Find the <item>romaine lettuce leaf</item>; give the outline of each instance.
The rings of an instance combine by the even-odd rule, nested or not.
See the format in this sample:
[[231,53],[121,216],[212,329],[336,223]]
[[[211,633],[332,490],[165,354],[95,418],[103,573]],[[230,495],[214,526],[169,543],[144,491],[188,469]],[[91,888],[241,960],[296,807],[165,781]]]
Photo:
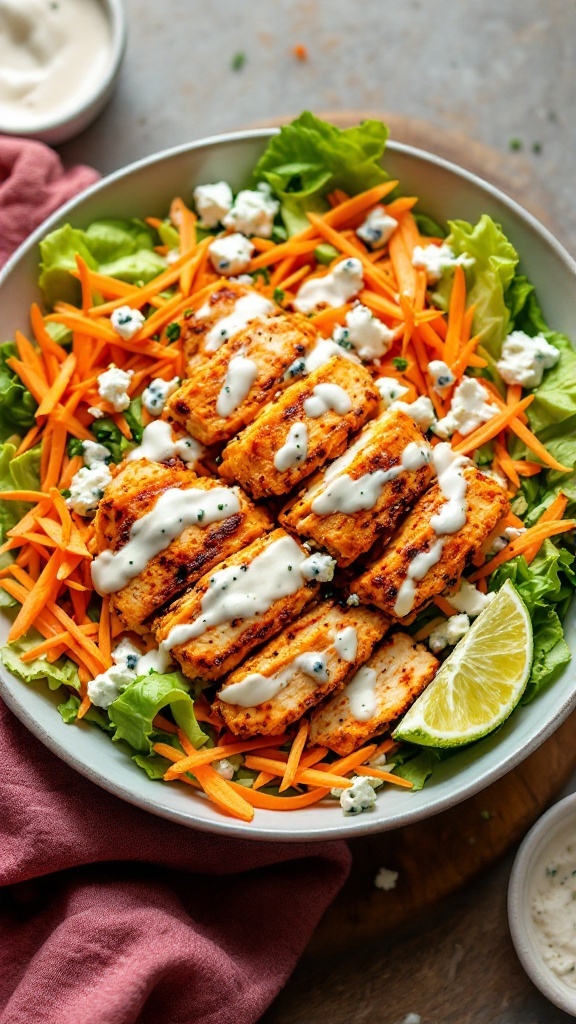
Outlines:
[[17,355],[16,346],[10,342],[0,343],[0,444],[15,434],[23,435],[34,423],[34,417],[37,405],[33,396],[7,364],[6,360]]
[[116,728],[113,740],[125,740],[134,750],[148,753],[151,748],[150,736],[153,731],[153,719],[162,708],[169,705],[176,722],[183,730],[195,747],[201,747],[208,739],[196,721],[193,708],[193,702],[189,693],[189,683],[180,672],[162,674],[152,673],[130,684],[110,706],[108,710],[109,718]]
[[130,283],[147,282],[165,269],[165,260],[154,251],[154,231],[139,220],[102,219],[92,223],[86,231],[66,225],[49,234],[40,244],[41,261],[39,282],[46,303],[50,308],[59,300],[78,304],[80,293],[78,282],[69,272],[76,269],[76,254],[80,255],[90,268]]
[[0,445],[0,543],[4,541],[7,530],[15,526],[31,506],[27,503],[12,501],[1,501],[1,492],[5,490],[38,490],[40,485],[40,446],[36,447],[15,458],[16,447],[11,443]]
[[391,757],[395,765],[394,774],[412,783],[414,792],[421,790],[426,782],[445,755],[444,752],[430,748],[423,748],[409,744],[403,744]]
[[282,204],[281,213],[290,235],[310,226],[305,212],[321,212],[327,209],[326,195],[338,187],[352,195],[385,181],[388,177],[380,164],[389,131],[382,122],[368,119],[356,127],[341,129],[318,118],[309,112],[304,112],[300,117],[284,127],[269,142],[253,173],[254,182],[267,181]]
[[570,659],[570,651],[564,640],[562,621],[574,592],[576,577],[574,566],[575,557],[568,549],[558,547],[549,538],[544,543],[539,553],[529,566],[522,555],[503,564],[490,576],[490,591],[497,591],[509,578],[522,598],[532,619],[534,642],[534,655],[531,674],[521,703],[527,703],[549,682]]
[[0,657],[3,663],[9,670],[26,682],[34,682],[38,680],[46,680],[50,689],[55,691],[63,684],[76,690],[80,690],[80,683],[76,664],[64,656],[51,663],[44,657],[39,657],[27,662],[21,661],[21,655],[41,642],[43,638],[34,631],[32,631],[16,642],[5,646],[0,649]]
[[[500,226],[485,213],[475,225],[459,220],[447,222],[450,232],[446,241],[457,256],[466,255],[474,258],[474,265],[466,270],[467,286],[467,305],[475,305],[473,331],[482,334],[482,349],[494,360],[499,358],[503,340],[509,330],[511,314],[505,299],[506,293],[512,282],[519,257],[513,246],[504,234]],[[434,297],[443,309],[447,308],[453,280],[453,276],[446,273],[436,289]]]

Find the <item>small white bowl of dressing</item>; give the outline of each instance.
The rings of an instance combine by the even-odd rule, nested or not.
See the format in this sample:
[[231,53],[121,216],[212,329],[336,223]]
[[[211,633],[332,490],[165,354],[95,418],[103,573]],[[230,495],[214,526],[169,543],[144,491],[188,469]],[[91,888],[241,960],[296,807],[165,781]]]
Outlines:
[[567,1013],[576,1016],[576,793],[560,801],[541,817],[526,836],[517,854],[511,874],[508,892],[508,914],[511,933],[515,948],[524,969],[543,994],[553,1003]]
[[0,0],[0,133],[29,137],[56,145],[76,135],[90,124],[109,100],[115,85],[124,53],[126,40],[126,22],[122,0]]

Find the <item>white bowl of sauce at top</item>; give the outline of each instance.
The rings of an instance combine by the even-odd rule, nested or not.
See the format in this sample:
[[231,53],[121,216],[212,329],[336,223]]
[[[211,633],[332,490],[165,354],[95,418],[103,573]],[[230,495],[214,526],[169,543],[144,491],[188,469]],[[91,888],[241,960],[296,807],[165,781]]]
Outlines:
[[74,136],[87,127],[103,108],[111,96],[123,57],[126,39],[126,20],[121,0],[0,0],[0,133],[29,137],[53,144],[58,144]]
[[508,912],[511,935],[519,958],[525,970],[542,993],[553,1003],[567,1013],[576,1016],[576,793],[558,802],[539,819],[524,839],[515,859],[508,890]]

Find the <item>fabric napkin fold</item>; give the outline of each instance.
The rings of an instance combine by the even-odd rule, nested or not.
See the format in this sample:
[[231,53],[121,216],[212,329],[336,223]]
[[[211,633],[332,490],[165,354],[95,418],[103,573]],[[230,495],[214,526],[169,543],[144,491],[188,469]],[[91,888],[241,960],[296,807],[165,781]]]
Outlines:
[[57,153],[40,142],[0,135],[0,266],[37,226],[66,201],[98,180],[99,174],[93,168],[81,165],[65,170]]
[[[289,976],[321,915],[345,882],[351,857],[345,843],[275,844],[215,838],[156,817],[120,801],[77,774],[37,741],[0,701],[0,1024],[175,1024],[250,1024],[258,1019]],[[57,206],[97,179],[97,172],[85,166],[65,171],[55,153],[40,143],[0,136],[0,262]]]

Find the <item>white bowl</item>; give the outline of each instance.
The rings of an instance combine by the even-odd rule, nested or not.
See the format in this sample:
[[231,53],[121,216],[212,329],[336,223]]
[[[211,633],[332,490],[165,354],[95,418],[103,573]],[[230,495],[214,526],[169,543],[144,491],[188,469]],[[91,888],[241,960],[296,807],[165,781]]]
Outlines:
[[511,933],[516,951],[525,970],[535,984],[550,1001],[567,1013],[576,1016],[576,985],[570,986],[550,968],[544,959],[531,912],[532,898],[548,862],[550,853],[556,839],[561,845],[570,838],[576,842],[576,793],[558,802],[536,822],[525,838],[516,856],[511,874],[508,893],[508,914]]
[[81,92],[79,101],[68,109],[66,113],[57,117],[47,117],[33,129],[0,126],[0,132],[7,135],[18,136],[35,139],[51,145],[58,145],[74,137],[91,124],[109,101],[114,90],[124,55],[126,44],[126,21],[123,0],[100,0],[110,25],[111,41],[107,66],[101,79],[86,96]]
[[[183,787],[151,782],[107,736],[85,724],[66,726],[55,709],[59,699],[42,686],[28,686],[2,669],[0,691],[7,704],[37,737],[77,770],[114,794],[154,813],[200,829],[238,837],[279,841],[321,840],[354,836],[400,827],[431,816],[473,795],[516,766],[552,734],[576,705],[576,672],[570,666],[528,706],[518,708],[498,732],[444,761],[422,792],[412,793],[391,787],[379,796],[374,811],[346,818],[336,800],[289,813],[257,810],[251,825],[225,817],[216,807]],[[26,325],[29,305],[40,297],[37,283],[38,241],[48,232],[68,221],[82,228],[97,217],[164,215],[173,195],[190,195],[195,184],[225,178],[235,190],[244,186],[272,131],[265,129],[222,136],[180,147],[145,159],[101,181],[50,218],[14,255],[0,276],[0,310],[4,338]],[[391,175],[400,180],[404,194],[420,196],[422,208],[437,219],[462,218],[474,221],[486,212],[499,221],[522,255],[521,268],[535,283],[546,315],[554,327],[576,338],[576,264],[546,229],[505,195],[473,175],[441,159],[400,144],[389,144],[384,164]],[[567,636],[575,636],[576,610],[571,608],[567,622]]]

